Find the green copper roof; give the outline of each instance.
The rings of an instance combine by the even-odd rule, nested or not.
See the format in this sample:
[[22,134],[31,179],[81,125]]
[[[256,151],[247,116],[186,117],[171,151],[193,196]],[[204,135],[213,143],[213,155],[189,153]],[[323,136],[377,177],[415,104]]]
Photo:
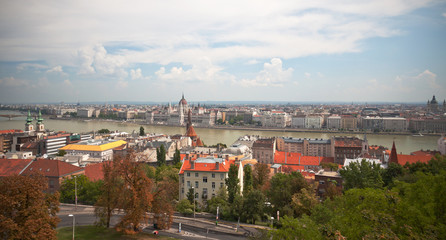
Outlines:
[[30,113],[30,111],[28,111],[28,115],[26,120],[26,124],[28,125],[32,124],[32,117]]
[[41,112],[39,109],[39,116],[37,122],[38,123],[42,123],[43,121],[42,114],[41,116]]

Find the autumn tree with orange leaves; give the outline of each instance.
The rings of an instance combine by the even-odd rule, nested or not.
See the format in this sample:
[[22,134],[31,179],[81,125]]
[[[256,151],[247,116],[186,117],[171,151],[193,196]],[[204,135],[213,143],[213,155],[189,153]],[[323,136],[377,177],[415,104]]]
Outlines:
[[48,187],[46,178],[42,175],[24,176],[17,176],[11,176],[0,178],[0,239],[56,239],[56,230],[57,225],[60,220],[56,215],[59,210],[59,193],[52,194],[48,194],[44,192]]
[[132,234],[140,230],[140,225],[143,220],[147,221],[146,214],[151,206],[153,196],[151,192],[152,188],[152,182],[146,175],[142,166],[139,162],[141,156],[134,153],[130,153],[124,158],[115,160],[113,165],[118,175],[122,180],[122,186],[121,190],[118,194],[121,196],[119,207],[125,211],[125,214],[115,228],[119,231],[125,232],[127,234]]
[[175,207],[176,196],[178,196],[178,188],[179,186],[178,179],[173,177],[169,174],[169,170],[166,168],[158,174],[163,177],[156,182],[154,192],[152,211],[154,214],[154,220],[157,224],[157,228],[162,229],[169,229],[172,223],[173,219],[173,215]]

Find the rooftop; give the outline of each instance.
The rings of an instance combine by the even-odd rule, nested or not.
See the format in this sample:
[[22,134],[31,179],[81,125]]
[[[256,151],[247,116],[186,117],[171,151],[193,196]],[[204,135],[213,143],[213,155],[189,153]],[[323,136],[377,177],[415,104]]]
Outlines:
[[59,149],[61,150],[70,151],[68,150],[87,151],[104,151],[118,147],[122,146],[123,145],[128,143],[122,140],[114,141],[98,141],[88,140],[90,141],[74,144],[70,144],[65,146]]

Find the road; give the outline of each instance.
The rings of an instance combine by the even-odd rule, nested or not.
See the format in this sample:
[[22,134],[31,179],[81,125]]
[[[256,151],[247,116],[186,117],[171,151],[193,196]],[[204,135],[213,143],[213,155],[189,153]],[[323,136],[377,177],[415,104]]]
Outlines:
[[[252,226],[241,226],[236,233],[236,224],[229,222],[219,222],[218,226],[215,225],[215,220],[198,217],[195,219],[176,215],[172,224],[171,229],[158,231],[160,235],[167,236],[179,239],[197,239],[201,238],[233,240],[246,239],[246,236],[250,234],[256,234],[258,231]],[[76,211],[74,205],[68,204],[61,204],[58,215],[61,220],[57,227],[65,227],[72,226],[73,218],[67,215],[72,214],[75,216],[75,226],[90,225],[94,225],[96,220],[94,213],[94,208],[91,206],[78,205],[77,210]],[[116,225],[119,221],[122,213],[119,214],[115,215],[114,214],[111,220],[111,226]],[[143,230],[145,232],[151,233],[155,230],[152,224],[148,224]],[[178,227],[181,222],[181,232],[180,234]]]

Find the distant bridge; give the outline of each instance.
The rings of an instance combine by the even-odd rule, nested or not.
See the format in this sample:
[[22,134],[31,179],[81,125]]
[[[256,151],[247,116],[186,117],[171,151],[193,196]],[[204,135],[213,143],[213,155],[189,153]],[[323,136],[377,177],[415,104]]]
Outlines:
[[10,121],[12,118],[19,117],[24,117],[25,115],[8,114],[4,114],[0,115],[0,117],[8,118]]

